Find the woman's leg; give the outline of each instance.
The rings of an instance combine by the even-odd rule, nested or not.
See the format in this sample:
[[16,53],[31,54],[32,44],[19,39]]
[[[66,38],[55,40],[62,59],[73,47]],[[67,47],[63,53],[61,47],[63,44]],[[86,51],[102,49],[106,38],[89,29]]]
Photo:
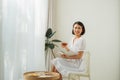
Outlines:
[[62,80],[62,76],[59,72],[60,76],[59,80]]
[[52,72],[56,72],[56,69],[54,65],[53,65],[51,70]]
[[58,72],[54,65],[52,67],[52,72],[56,72],[60,74],[60,79],[58,80],[62,80],[62,76],[61,73]]

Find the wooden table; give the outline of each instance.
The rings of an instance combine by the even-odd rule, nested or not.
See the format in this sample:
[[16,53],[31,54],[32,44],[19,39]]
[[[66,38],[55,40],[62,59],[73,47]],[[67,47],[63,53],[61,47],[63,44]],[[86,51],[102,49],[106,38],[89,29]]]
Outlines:
[[55,72],[51,72],[43,71],[30,71],[32,72],[28,72],[24,73],[24,80],[59,80],[60,76],[60,74]]

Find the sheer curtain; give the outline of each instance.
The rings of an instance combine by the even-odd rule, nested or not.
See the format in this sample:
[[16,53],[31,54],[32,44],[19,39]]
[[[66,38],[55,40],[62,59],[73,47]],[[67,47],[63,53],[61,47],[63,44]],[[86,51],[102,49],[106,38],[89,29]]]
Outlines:
[[2,72],[3,68],[3,60],[2,47],[2,26],[1,28],[2,24],[2,1],[0,0],[0,80],[3,80],[3,70]]
[[48,10],[48,0],[3,0],[2,3],[2,50],[4,67],[3,72],[4,76],[4,80],[23,80],[23,73],[29,71],[36,71],[45,70],[44,49],[44,43],[45,39],[44,38],[47,24]]
[[[54,25],[53,20],[53,15],[55,17],[54,13],[53,12],[55,11],[54,6],[53,2],[54,4],[54,0],[49,0],[48,5],[48,27],[53,29],[53,23]],[[51,71],[51,67],[52,67],[51,61],[53,58],[54,57],[50,54],[52,54],[50,50],[47,54],[46,52],[46,59],[45,66],[47,71]]]

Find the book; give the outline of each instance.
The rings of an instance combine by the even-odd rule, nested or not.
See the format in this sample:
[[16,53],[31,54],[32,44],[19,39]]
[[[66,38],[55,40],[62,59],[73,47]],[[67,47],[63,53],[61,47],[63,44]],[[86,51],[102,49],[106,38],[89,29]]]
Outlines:
[[74,52],[65,50],[66,49],[62,49],[57,53],[64,54],[71,56],[69,55],[75,55]]

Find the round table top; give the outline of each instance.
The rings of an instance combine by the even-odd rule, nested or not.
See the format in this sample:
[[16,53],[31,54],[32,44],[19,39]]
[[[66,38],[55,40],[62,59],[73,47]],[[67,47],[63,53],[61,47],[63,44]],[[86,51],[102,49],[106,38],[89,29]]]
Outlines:
[[32,72],[28,72],[24,73],[24,80],[58,80],[60,78],[60,74],[56,72],[52,72],[44,71],[30,71]]

